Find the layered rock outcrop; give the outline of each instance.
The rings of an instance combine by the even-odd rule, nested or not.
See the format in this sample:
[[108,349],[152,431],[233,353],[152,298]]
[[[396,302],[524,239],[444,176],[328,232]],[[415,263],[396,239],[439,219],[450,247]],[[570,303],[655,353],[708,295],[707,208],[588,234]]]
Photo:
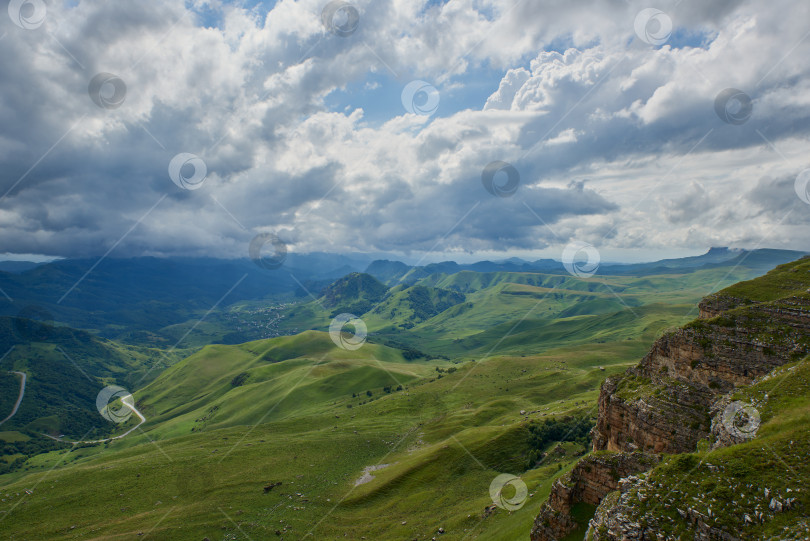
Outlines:
[[656,456],[639,453],[600,453],[588,456],[579,462],[571,471],[555,481],[548,500],[543,506],[535,521],[531,536],[531,541],[547,541],[563,538],[578,527],[572,516],[574,504],[581,503],[597,506],[607,494],[616,490],[620,479],[634,473],[649,470],[658,460]]
[[[704,299],[700,304],[700,318],[685,327],[660,338],[637,366],[630,369],[622,376],[609,377],[601,387],[597,424],[592,431],[594,452],[610,451],[613,461],[630,461],[619,478],[649,470],[656,461],[633,462],[631,457],[662,453],[689,453],[694,451],[699,441],[712,435],[715,447],[739,444],[739,434],[728,432],[721,419],[730,403],[729,393],[742,386],[747,386],[785,364],[802,358],[810,353],[810,279],[810,261],[805,260],[779,268],[759,283],[747,283]],[[644,497],[644,480],[633,476],[624,480],[605,478],[604,467],[592,462],[597,454],[585,458],[572,472],[555,483],[548,501],[542,508],[532,531],[532,541],[560,539],[577,527],[570,512],[575,504],[581,502],[599,506],[588,535],[592,540],[634,540],[661,539],[655,516],[644,516],[643,522],[627,510],[626,502]],[[735,539],[731,533],[712,527],[710,519],[691,509],[685,509],[680,515],[690,526],[696,539]]]
[[699,304],[699,319],[708,319],[716,317],[722,313],[730,310],[751,303],[745,299],[724,295],[715,294],[704,298]]
[[598,421],[593,434],[594,450],[633,451],[637,449],[653,452],[679,453],[693,451],[698,441],[708,436],[711,429],[710,408],[721,396],[740,386],[750,385],[754,380],[791,361],[801,358],[810,352],[810,295],[788,297],[776,303],[749,304],[738,308],[739,302],[727,304],[733,308],[709,320],[698,320],[682,329],[664,336],[657,341],[638,366],[629,369],[625,375],[607,379],[600,390]]
[[599,400],[600,412],[593,433],[593,445],[595,450],[626,451],[630,452],[638,450],[656,453],[679,453],[693,450],[698,440],[708,434],[711,424],[706,405],[712,402],[713,393],[699,387],[674,381],[666,386],[640,376],[632,377],[624,376],[610,378],[603,384]]
[[[643,521],[639,521],[633,508],[636,501],[654,497],[654,488],[643,478],[632,475],[619,482],[618,491],[611,493],[597,510],[594,517],[590,522],[587,537],[588,541],[660,541],[668,538],[662,532],[661,523],[653,516],[645,516]],[[680,510],[681,518],[691,523],[695,539],[701,541],[740,541],[733,534],[713,526],[711,517],[691,508]]]

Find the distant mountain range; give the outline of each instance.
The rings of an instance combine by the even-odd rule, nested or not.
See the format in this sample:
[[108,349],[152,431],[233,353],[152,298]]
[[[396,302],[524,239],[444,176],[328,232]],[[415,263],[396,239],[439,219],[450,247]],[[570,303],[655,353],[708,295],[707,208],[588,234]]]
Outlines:
[[226,306],[242,301],[303,297],[310,288],[318,291],[336,279],[368,264],[368,260],[329,254],[294,255],[289,256],[283,267],[274,271],[261,268],[248,259],[226,260],[203,258],[160,258],[106,259],[102,261],[82,259],[54,261],[20,272],[0,272],[0,315],[14,316],[24,315],[34,306],[39,314],[51,314],[50,318],[77,328],[100,330],[105,337],[117,337],[124,328],[154,331],[195,317],[199,318],[214,307]]
[[[484,273],[510,272],[567,275],[561,262],[549,258],[530,262],[515,258],[496,262],[490,261],[462,264],[451,261],[414,266],[399,261],[371,260],[363,256],[315,253],[311,254],[290,254],[280,269],[268,270],[253,264],[249,259],[227,260],[204,258],[145,258],[92,260],[87,259],[61,260],[26,268],[25,262],[16,262],[0,274],[0,315],[29,317],[60,322],[72,327],[96,331],[102,336],[132,343],[168,343],[177,338],[177,333],[166,335],[156,342],[150,334],[182,323],[216,317],[220,310],[242,303],[256,308],[321,296],[334,281],[355,272],[365,272],[389,288],[399,285],[409,287],[426,278],[467,272]],[[753,251],[714,248],[700,256],[636,264],[603,264],[597,274],[637,276],[686,273],[704,269],[739,266],[760,275],[779,264],[795,260],[806,254],[795,251],[762,249]],[[421,292],[411,292],[417,304],[443,306],[451,299],[416,300]],[[350,307],[345,301],[351,292],[342,292],[331,308]],[[377,303],[379,293],[372,292],[369,298],[353,298],[352,303]],[[362,312],[362,306],[354,306],[355,312]],[[189,329],[179,329],[180,337]]]
[[[653,262],[628,264],[622,263],[605,263],[598,268],[598,275],[635,275],[668,274],[727,266],[743,265],[749,268],[760,269],[764,272],[777,265],[795,260],[807,254],[800,251],[767,249],[747,250],[716,247],[702,255],[675,259],[667,259]],[[477,272],[536,272],[552,274],[563,274],[567,272],[561,262],[553,259],[541,259],[531,262],[516,258],[510,258],[499,262],[483,261],[470,264],[461,264],[451,261],[430,264],[422,266],[410,266],[398,261],[378,260],[371,263],[364,271],[381,281],[390,285],[397,282],[412,283],[433,274],[452,274],[466,270]]]
[[[130,338],[133,326],[156,328],[155,334],[195,338],[184,351],[162,342],[151,348],[105,339],[86,331],[38,323],[50,308],[22,309],[23,318],[0,317],[0,420],[10,415],[0,431],[0,479],[3,500],[19,507],[2,522],[8,538],[119,537],[150,531],[165,517],[170,524],[153,534],[166,539],[271,538],[275,528],[288,539],[330,515],[330,522],[317,537],[428,539],[444,530],[453,539],[477,530],[479,539],[524,539],[532,525],[582,526],[565,538],[583,538],[589,517],[620,520],[632,531],[651,517],[659,524],[681,525],[676,537],[697,523],[678,509],[713,510],[718,536],[740,523],[739,508],[766,513],[772,497],[785,504],[781,512],[768,514],[764,524],[780,535],[787,523],[801,537],[807,506],[808,403],[807,318],[808,259],[782,267],[766,279],[750,280],[786,253],[713,250],[701,257],[622,267],[625,273],[581,278],[557,270],[477,272],[451,263],[416,268],[396,262],[365,262],[364,267],[407,279],[388,285],[368,273],[351,272],[328,282],[330,258],[266,273],[244,261],[117,260],[97,266],[55,309],[84,320],[111,318],[101,331]],[[666,455],[647,480],[624,476],[636,459],[662,442],[679,443],[727,423],[723,406],[713,411],[702,397],[720,395],[741,379],[749,381],[784,362],[797,363],[736,396],[762,410],[762,427],[756,440],[721,449]],[[3,276],[16,298],[8,304],[23,305],[26,283],[43,299],[71,286],[89,270],[72,261]],[[488,488],[501,471],[525,480],[529,505],[517,510],[494,509]],[[621,477],[647,491],[680,485],[686,488],[653,499],[629,492],[610,498]],[[111,392],[130,393],[139,415],[109,418],[119,401],[108,401]],[[241,517],[237,529],[223,531],[223,501]],[[541,500],[551,492],[558,506],[536,519]],[[356,315],[341,330],[332,328],[335,313]],[[578,500],[584,493],[596,494],[602,513]],[[364,329],[360,348],[348,348],[346,339]],[[605,449],[600,439],[621,445],[625,456]],[[403,528],[390,537],[392,508]],[[525,262],[513,260],[488,264],[523,267]],[[404,283],[416,273],[431,273],[414,284]],[[601,451],[573,464],[594,445]],[[204,295],[210,306],[182,295]],[[750,538],[765,538],[749,524]],[[353,267],[337,262],[335,274]],[[697,305],[707,292],[721,292]],[[617,377],[643,357],[642,364]],[[599,397],[600,417],[592,418]],[[446,495],[440,501],[422,495]]]
[[39,263],[28,261],[0,261],[0,271],[4,272],[15,273],[23,272],[34,268],[45,263]]

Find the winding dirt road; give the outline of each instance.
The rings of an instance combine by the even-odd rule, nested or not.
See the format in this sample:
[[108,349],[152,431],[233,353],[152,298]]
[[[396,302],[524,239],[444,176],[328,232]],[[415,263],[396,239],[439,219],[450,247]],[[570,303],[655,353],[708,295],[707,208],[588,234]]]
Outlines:
[[19,395],[10,415],[1,421],[0,420],[0,425],[11,419],[17,412],[22,401],[24,395],[26,384],[27,376],[24,372],[11,372],[20,376],[21,380]]
[[121,435],[106,439],[85,441],[70,441],[51,436],[47,434],[42,434],[45,436],[56,441],[73,444],[87,444],[102,443],[115,440],[120,439],[125,437],[137,429],[146,422],[146,418],[142,414],[134,405],[132,394],[130,394],[121,398],[122,403],[126,406],[131,409],[134,414],[139,417],[140,421],[137,425]]

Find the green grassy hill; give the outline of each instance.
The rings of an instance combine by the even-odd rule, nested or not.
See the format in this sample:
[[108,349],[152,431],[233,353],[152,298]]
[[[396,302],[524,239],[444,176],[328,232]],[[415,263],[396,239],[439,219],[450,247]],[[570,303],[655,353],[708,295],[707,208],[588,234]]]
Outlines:
[[332,310],[332,317],[342,313],[365,313],[382,300],[388,292],[388,288],[371,275],[362,273],[352,273],[332,283],[324,289],[322,297],[323,306]]
[[[450,274],[433,274],[413,286],[396,286],[381,300],[369,306],[366,302],[354,308],[369,308],[366,312],[355,310],[353,314],[362,318],[370,332],[369,340],[425,352],[431,355],[467,359],[501,351],[513,352],[525,348],[536,351],[567,344],[605,341],[604,335],[625,333],[625,338],[664,322],[671,326],[683,325],[695,311],[695,306],[706,294],[739,281],[757,276],[759,271],[742,266],[738,267],[701,270],[685,274],[643,276],[599,276],[583,279],[567,275],[505,272],[481,273],[466,271]],[[327,330],[335,310],[325,307],[325,298],[291,306],[280,313],[278,328],[296,332],[306,329]],[[613,315],[624,313],[639,319],[630,333],[623,322],[613,321]]]
[[[133,394],[148,422],[125,438],[101,444],[69,445],[29,458],[16,471],[0,476],[0,529],[13,539],[269,539],[465,539],[524,540],[555,478],[565,472],[588,447],[575,438],[557,446],[594,414],[601,381],[637,362],[658,335],[695,317],[697,301],[706,293],[755,274],[750,268],[707,269],[680,275],[577,278],[539,273],[460,273],[432,276],[415,286],[397,286],[383,296],[361,293],[362,300],[379,299],[362,315],[370,330],[368,342],[355,352],[338,348],[326,332],[335,309],[343,309],[353,296],[336,291],[333,299],[299,303],[273,312],[281,319],[278,328],[301,331],[294,335],[231,345],[209,345],[170,367]],[[490,483],[501,473],[519,475],[529,489],[525,505],[513,511],[491,507]],[[345,283],[344,293],[356,285],[380,289],[357,275]],[[21,434],[0,432],[0,438],[11,451]],[[538,437],[550,425],[554,438]]]
[[[529,421],[588,410],[604,374],[620,370],[625,361],[608,353],[598,356],[608,367],[606,373],[593,366],[595,358],[586,348],[541,356],[499,357],[458,367],[445,363],[406,363],[396,357],[376,359],[392,350],[368,343],[369,352],[338,352],[355,358],[317,360],[324,344],[320,333],[310,333],[297,344],[272,341],[244,345],[241,353],[230,348],[211,347],[178,364],[136,396],[145,414],[154,409],[156,414],[142,433],[105,445],[71,448],[36,457],[25,477],[4,477],[0,499],[10,495],[0,508],[0,524],[11,535],[46,539],[73,536],[101,539],[149,532],[158,539],[264,539],[287,527],[286,539],[301,539],[309,530],[316,539],[427,539],[444,527],[444,538],[523,539],[551,482],[575,457],[568,454],[526,472],[526,458],[531,448]],[[521,474],[533,494],[526,505],[514,514],[498,509],[487,515],[484,509],[492,504],[488,487],[495,476],[503,472]],[[245,371],[263,380],[231,388],[229,377]],[[316,342],[305,351],[275,356],[280,347],[304,345],[305,339]],[[367,466],[390,465],[373,473],[370,482],[355,486]],[[403,390],[386,392],[387,375],[403,382]],[[220,405],[207,422],[195,422],[208,405]],[[341,393],[325,384],[342,375]],[[353,386],[373,393],[355,393],[345,392]],[[265,494],[264,486],[281,482]],[[196,403],[198,393],[207,397]]]
[[[810,449],[810,357],[805,356],[810,338],[807,308],[810,302],[810,257],[778,267],[763,277],[733,285],[708,298],[700,305],[708,310],[722,310],[723,314],[690,323],[686,328],[699,329],[714,325],[742,330],[770,347],[788,340],[792,350],[787,363],[756,379],[749,385],[741,385],[722,396],[711,406],[712,434],[699,441],[694,452],[664,456],[660,464],[644,474],[620,494],[616,492],[606,496],[598,515],[596,531],[600,539],[618,539],[615,530],[608,535],[609,518],[622,517],[622,521],[646,527],[671,539],[693,538],[698,535],[697,521],[705,524],[711,538],[719,538],[722,532],[732,532],[737,539],[808,539],[810,524],[808,519],[810,468],[806,459]],[[651,384],[647,390],[640,386],[633,391],[636,397],[661,392],[661,388]],[[707,343],[723,339],[722,332],[706,336]],[[624,379],[632,386],[632,375]]]
[[58,448],[58,444],[41,437],[42,433],[71,438],[95,439],[105,437],[115,426],[99,415],[96,405],[96,397],[105,386],[114,384],[129,388],[148,383],[174,362],[185,355],[187,351],[166,352],[154,349],[123,345],[94,337],[86,332],[15,318],[0,318],[0,394],[0,421],[10,413],[19,393],[20,379],[10,372],[24,372],[27,376],[24,397],[16,414],[0,427],[6,436],[0,437],[0,448],[5,460],[0,465],[0,473],[13,467],[15,462],[49,449]]
[[395,288],[390,296],[366,313],[365,319],[372,328],[390,326],[400,329],[409,329],[422,322],[440,314],[446,310],[465,301],[465,296],[460,292],[417,285],[406,288]]
[[243,344],[238,346],[209,346],[165,371],[158,379],[137,394],[138,402],[151,416],[147,427],[156,426],[155,430],[161,437],[237,425],[248,425],[291,417],[302,417],[323,411],[338,401],[356,394],[368,399],[366,392],[371,391],[377,395],[389,392],[431,375],[440,364],[412,363],[405,360],[400,351],[382,345],[368,344],[356,351],[343,350],[336,346],[327,333],[308,331],[299,335]]

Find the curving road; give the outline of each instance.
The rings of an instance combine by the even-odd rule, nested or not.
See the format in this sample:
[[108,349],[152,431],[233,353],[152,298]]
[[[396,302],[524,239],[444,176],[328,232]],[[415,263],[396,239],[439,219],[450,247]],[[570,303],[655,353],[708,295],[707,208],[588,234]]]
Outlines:
[[98,440],[80,441],[69,441],[65,440],[45,434],[42,434],[51,439],[65,443],[76,444],[87,444],[102,443],[115,440],[120,439],[125,437],[137,429],[146,422],[146,419],[140,411],[135,408],[132,395],[130,394],[121,398],[122,403],[126,406],[131,409],[134,414],[139,417],[140,421],[137,425],[121,435],[110,438]]
[[27,375],[22,372],[16,372],[11,372],[20,376],[21,380],[19,395],[10,415],[1,421],[0,420],[0,425],[11,419],[17,412],[22,401],[24,394],[26,385]]

